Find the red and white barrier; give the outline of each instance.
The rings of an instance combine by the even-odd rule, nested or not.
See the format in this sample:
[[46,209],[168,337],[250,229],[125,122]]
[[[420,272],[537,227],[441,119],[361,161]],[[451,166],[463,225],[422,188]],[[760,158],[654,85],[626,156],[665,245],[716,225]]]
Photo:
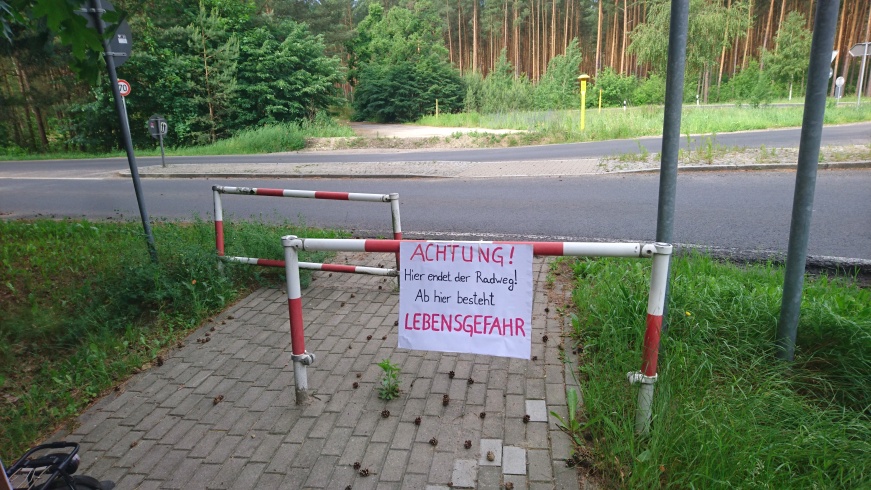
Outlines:
[[[656,369],[669,264],[673,248],[670,244],[656,243],[539,242],[518,242],[499,241],[481,243],[515,244],[532,244],[534,256],[547,256],[653,258],[642,366],[641,372],[629,373],[630,382],[640,382],[639,401],[636,414],[636,429],[649,426],[653,393],[653,384],[656,379]],[[285,254],[286,271],[292,347],[294,356],[294,373],[300,372],[304,379],[306,366],[313,360],[313,356],[304,351],[304,329],[299,294],[299,279],[298,250],[319,251],[378,252],[399,253],[400,240],[320,239],[306,239],[290,235],[282,238]],[[450,254],[452,247],[462,245],[448,241],[413,241],[423,244],[422,254]],[[307,402],[307,379],[297,380],[296,397],[298,405]]]
[[[280,260],[241,257],[225,257],[225,246],[222,199],[220,194],[228,194],[332,200],[366,202],[390,202],[393,233],[393,239],[402,240],[402,234],[399,207],[399,193],[381,194],[300,190],[223,186],[212,186],[213,196],[215,223],[216,248],[218,256],[223,260],[233,262],[272,267],[285,267],[285,262]],[[380,269],[368,267],[358,267],[300,262],[299,267],[303,269],[316,270],[329,270],[335,272],[383,275],[395,275],[395,270],[392,274],[390,269]],[[396,257],[396,265],[399,269],[399,255],[397,250]],[[329,265],[329,269],[322,266]]]
[[[380,268],[337,264],[329,264],[305,262],[297,262],[300,269],[345,273],[387,276],[398,276],[397,271],[393,269]],[[270,267],[285,267],[286,261],[281,260],[254,258],[244,257],[226,256],[222,258],[226,261],[231,262]]]

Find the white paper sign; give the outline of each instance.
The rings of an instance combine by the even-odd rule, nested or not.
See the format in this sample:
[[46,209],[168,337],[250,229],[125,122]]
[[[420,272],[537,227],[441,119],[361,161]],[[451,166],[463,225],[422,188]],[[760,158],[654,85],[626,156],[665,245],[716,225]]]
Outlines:
[[476,242],[401,242],[400,247],[400,268],[399,347],[420,350],[481,354],[529,359],[531,350],[532,274],[533,245],[517,245]]

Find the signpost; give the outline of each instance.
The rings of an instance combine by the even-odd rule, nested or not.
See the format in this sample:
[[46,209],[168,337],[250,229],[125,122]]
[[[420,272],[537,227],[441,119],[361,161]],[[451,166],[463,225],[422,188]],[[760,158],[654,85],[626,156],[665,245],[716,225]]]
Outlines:
[[166,121],[162,116],[156,114],[149,117],[148,126],[150,134],[153,138],[159,139],[161,153],[162,167],[166,167],[165,162],[163,139],[163,136],[167,134],[168,130],[168,125]]
[[857,107],[859,107],[861,100],[861,95],[863,87],[863,82],[866,63],[866,59],[871,52],[871,42],[867,42],[863,43],[857,43],[849,51],[850,55],[854,57],[862,57],[860,72],[857,90]]
[[[109,75],[110,87],[113,92],[116,108],[121,122],[122,142],[127,154],[132,180],[149,253],[153,262],[157,262],[157,252],[142,190],[128,123],[124,96],[121,92],[121,81],[127,86],[127,93],[129,94],[130,84],[117,78],[116,66],[124,63],[128,58],[131,51],[131,38],[128,26],[124,27],[125,22],[121,22],[115,30],[111,40],[103,39],[103,53]],[[115,9],[108,0],[86,0],[79,12],[87,18],[89,25],[95,28],[102,38],[105,34],[107,26],[102,19],[102,14]]]
[[504,244],[481,242],[401,242],[400,249],[399,347],[420,350],[480,354],[529,359],[531,354],[532,272],[533,245],[523,244]]

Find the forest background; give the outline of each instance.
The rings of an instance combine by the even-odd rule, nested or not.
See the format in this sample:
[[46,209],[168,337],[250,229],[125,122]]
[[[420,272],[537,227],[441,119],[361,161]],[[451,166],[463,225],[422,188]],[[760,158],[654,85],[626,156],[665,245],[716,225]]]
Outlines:
[[[132,84],[133,92],[126,101],[136,146],[154,146],[144,126],[151,114],[162,114],[170,123],[167,145],[188,146],[208,144],[249,130],[275,125],[331,125],[336,117],[383,122],[408,122],[439,111],[485,113],[575,108],[578,103],[578,74],[585,73],[592,77],[587,103],[609,106],[663,104],[670,1],[662,0],[321,0],[116,0],[115,7],[133,29],[133,54],[117,73]],[[84,19],[74,14],[78,0],[0,0],[0,154],[110,151],[118,147],[119,138],[111,90],[97,54],[84,51],[78,35],[86,28]],[[765,104],[773,100],[802,97],[816,0],[691,0],[685,101]],[[855,94],[861,61],[846,54],[853,44],[871,39],[871,0],[842,0],[834,45],[833,78],[844,76],[848,93]]]

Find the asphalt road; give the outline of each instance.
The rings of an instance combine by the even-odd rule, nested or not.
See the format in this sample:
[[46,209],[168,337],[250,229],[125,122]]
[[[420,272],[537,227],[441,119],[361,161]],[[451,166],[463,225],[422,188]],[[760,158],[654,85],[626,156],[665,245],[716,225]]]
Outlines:
[[[142,182],[151,218],[189,219],[196,215],[208,220],[212,213],[211,185],[226,185],[382,193],[399,192],[403,230],[408,237],[468,239],[627,240],[651,241],[654,237],[657,208],[658,176],[654,174],[613,174],[565,178],[435,179],[296,179],[290,180],[146,179]],[[788,171],[681,173],[678,182],[674,237],[678,243],[752,251],[785,251],[787,247],[795,175],[790,170]],[[6,179],[0,173],[0,215],[8,219],[40,216],[139,219],[132,186],[128,180]],[[860,170],[825,170],[818,173],[809,248],[809,254],[871,260],[871,172]],[[303,221],[309,225],[355,229],[362,236],[390,236],[391,227],[389,207],[385,204],[355,203],[224,195],[223,202],[227,227],[232,220],[257,216],[272,221]]]
[[[661,151],[661,136],[643,138],[597,142],[506,148],[476,149],[403,150],[362,150],[327,152],[296,152],[262,155],[213,156],[193,157],[170,157],[167,161],[173,164],[233,163],[304,163],[389,162],[420,161],[427,162],[450,161],[491,162],[526,160],[550,160],[596,158],[608,155],[617,155],[629,152],[638,153],[640,143],[652,153]],[[126,157],[84,161],[57,161],[0,162],[0,178],[13,176],[34,178],[64,176],[71,178],[100,178],[110,172],[129,168]],[[800,128],[716,134],[712,137],[717,144],[732,147],[760,148],[763,144],[768,148],[794,148],[799,146]],[[871,122],[846,125],[823,127],[822,145],[867,145],[871,140]],[[141,157],[136,160],[140,167],[161,164],[160,157]],[[707,144],[706,136],[692,137],[692,145]],[[681,146],[687,147],[687,137],[681,137]]]

